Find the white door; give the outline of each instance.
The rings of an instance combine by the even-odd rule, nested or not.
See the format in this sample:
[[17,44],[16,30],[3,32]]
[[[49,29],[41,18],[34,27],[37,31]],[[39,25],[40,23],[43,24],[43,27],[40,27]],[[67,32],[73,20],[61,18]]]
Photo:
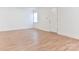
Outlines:
[[53,8],[49,7],[51,8],[47,7],[45,8],[38,8],[38,22],[36,26],[36,28],[46,31],[53,32],[57,32],[57,8]]
[[49,22],[49,15],[48,17],[49,13],[49,8],[38,8],[38,22],[36,28],[46,31],[49,31],[50,30],[49,25],[50,27]]
[[50,20],[49,18],[50,24],[50,32],[56,32],[57,34],[58,28],[58,24],[57,26],[58,22],[57,17],[58,19],[57,14],[57,8],[51,8],[50,11]]

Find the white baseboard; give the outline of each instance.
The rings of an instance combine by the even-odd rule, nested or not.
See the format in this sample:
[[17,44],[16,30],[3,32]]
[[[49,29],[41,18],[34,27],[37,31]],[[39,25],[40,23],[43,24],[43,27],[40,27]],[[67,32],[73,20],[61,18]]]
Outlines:
[[76,39],[79,39],[79,36],[72,34],[60,33],[57,34],[69,37]]
[[17,27],[15,28],[2,28],[1,27],[0,32],[5,31],[9,31],[18,30],[25,29],[29,29],[33,27]]
[[49,30],[39,27],[33,27],[40,30],[47,31],[49,32]]

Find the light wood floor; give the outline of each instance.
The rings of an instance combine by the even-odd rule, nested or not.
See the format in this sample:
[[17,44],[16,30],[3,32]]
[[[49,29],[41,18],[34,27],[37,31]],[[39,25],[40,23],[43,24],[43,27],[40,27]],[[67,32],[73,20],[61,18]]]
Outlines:
[[70,51],[75,51],[79,50],[79,40],[74,39],[70,38],[55,34],[56,33],[51,33],[39,30],[34,29],[30,29],[26,30],[25,28],[25,30],[11,31],[4,32],[0,32],[0,51],[67,51],[65,50]]

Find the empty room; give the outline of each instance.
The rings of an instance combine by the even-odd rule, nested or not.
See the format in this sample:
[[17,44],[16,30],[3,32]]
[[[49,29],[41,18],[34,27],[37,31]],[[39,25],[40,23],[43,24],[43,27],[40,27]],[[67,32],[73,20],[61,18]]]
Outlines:
[[79,7],[0,7],[0,51],[79,51]]

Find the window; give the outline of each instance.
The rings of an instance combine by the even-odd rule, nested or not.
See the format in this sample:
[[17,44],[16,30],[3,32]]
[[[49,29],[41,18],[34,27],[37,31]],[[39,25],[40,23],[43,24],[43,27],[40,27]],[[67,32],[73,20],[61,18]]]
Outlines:
[[37,17],[37,12],[34,12],[34,23],[37,23],[38,22]]

